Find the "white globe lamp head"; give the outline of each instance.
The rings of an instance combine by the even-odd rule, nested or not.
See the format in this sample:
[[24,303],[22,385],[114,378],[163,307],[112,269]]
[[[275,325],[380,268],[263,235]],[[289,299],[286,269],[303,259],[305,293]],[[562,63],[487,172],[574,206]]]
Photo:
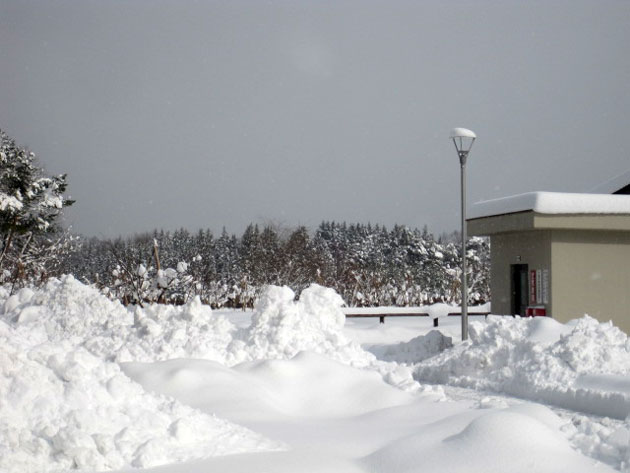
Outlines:
[[476,134],[472,131],[467,128],[454,128],[451,132],[450,137],[453,141],[460,159],[460,162],[464,163],[471,148],[476,138]]

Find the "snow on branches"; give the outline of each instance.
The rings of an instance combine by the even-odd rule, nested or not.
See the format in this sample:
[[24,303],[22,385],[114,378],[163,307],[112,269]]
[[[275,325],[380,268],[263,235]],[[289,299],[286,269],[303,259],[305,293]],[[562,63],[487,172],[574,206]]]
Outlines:
[[60,254],[71,249],[73,240],[68,234],[60,231],[58,221],[64,208],[74,203],[63,195],[67,188],[66,175],[48,176],[36,163],[34,154],[19,146],[4,132],[0,129],[0,236],[2,240],[2,249],[0,255],[0,282],[13,282],[42,279],[53,266],[58,263]]
[[[456,235],[436,237],[427,232],[396,225],[391,231],[381,226],[323,222],[314,233],[302,227],[287,231],[268,226],[261,230],[255,225],[249,225],[240,239],[224,231],[217,239],[207,230],[192,234],[183,229],[171,233],[162,231],[112,241],[93,239],[85,241],[82,248],[69,260],[64,270],[87,282],[96,283],[111,295],[128,303],[155,301],[186,302],[193,294],[214,307],[251,307],[267,285],[289,286],[297,295],[312,282],[334,288],[350,306],[406,305],[422,305],[437,302],[460,303],[461,254]],[[489,240],[475,237],[469,239],[467,251],[469,278],[469,302],[482,303],[489,300]]]

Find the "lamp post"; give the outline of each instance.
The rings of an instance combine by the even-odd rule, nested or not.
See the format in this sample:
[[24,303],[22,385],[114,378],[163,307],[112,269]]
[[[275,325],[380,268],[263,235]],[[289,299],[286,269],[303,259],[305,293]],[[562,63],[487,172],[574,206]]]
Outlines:
[[451,133],[450,137],[453,141],[459,157],[461,169],[461,249],[462,261],[461,290],[461,317],[462,341],[468,340],[468,330],[467,283],[466,248],[467,233],[466,230],[466,179],[465,168],[468,155],[476,138],[476,134],[472,131],[464,128],[454,128]]

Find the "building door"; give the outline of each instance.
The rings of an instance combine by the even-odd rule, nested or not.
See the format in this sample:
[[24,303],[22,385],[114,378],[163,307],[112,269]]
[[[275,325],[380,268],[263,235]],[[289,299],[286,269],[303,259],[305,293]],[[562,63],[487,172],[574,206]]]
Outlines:
[[511,302],[512,314],[524,316],[526,313],[526,309],[528,305],[529,297],[528,270],[528,265],[524,264],[511,265]]

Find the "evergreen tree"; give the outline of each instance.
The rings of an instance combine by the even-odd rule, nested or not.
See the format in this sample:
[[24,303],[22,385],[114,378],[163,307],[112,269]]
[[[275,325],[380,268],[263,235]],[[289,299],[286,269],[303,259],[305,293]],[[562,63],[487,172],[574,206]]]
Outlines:
[[2,249],[0,253],[0,278],[4,281],[11,279],[14,283],[20,280],[43,278],[59,264],[59,257],[69,246],[70,242],[60,229],[59,220],[65,207],[72,205],[73,201],[63,195],[67,188],[66,175],[48,176],[36,163],[34,154],[19,146],[4,132],[0,129],[0,235],[2,239]]

